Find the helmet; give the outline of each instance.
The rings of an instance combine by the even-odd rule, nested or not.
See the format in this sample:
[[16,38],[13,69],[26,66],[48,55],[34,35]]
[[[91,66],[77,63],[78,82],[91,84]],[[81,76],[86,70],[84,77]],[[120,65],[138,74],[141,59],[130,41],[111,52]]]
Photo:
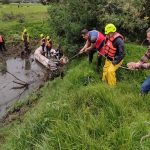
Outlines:
[[25,28],[23,32],[27,32],[27,28],[26,30]]
[[47,40],[51,38],[49,37],[48,35],[46,38]]
[[110,33],[111,32],[116,32],[116,28],[114,24],[107,24],[105,27],[105,33],[106,35]]
[[40,34],[40,37],[43,38],[45,36],[42,34]]

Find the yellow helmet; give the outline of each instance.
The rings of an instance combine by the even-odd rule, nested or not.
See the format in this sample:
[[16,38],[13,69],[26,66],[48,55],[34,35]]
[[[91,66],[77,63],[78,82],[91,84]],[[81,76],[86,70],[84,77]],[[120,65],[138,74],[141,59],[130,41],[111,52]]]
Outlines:
[[42,34],[40,34],[40,37],[43,38],[45,36]]
[[25,28],[23,32],[27,32],[27,28],[26,30]]
[[116,28],[114,24],[107,24],[105,27],[105,33],[106,35],[110,33],[110,32],[114,32],[112,33],[116,32],[117,29]]
[[51,38],[49,37],[48,35],[46,38],[47,40]]

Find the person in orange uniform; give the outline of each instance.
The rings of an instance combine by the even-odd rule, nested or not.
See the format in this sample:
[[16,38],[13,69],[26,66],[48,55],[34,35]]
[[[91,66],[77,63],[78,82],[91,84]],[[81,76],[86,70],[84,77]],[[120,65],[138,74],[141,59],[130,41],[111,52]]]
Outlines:
[[46,44],[46,39],[43,34],[40,35],[41,39],[41,43],[42,51],[43,55],[45,55],[45,51],[44,51]]
[[31,53],[29,51],[29,34],[27,33],[27,29],[24,29],[23,33],[22,34],[22,39],[24,43],[24,49],[27,54]]
[[5,43],[4,38],[1,34],[0,36],[0,50],[3,54],[3,51],[6,51]]
[[107,82],[109,85],[114,86],[116,85],[116,71],[121,65],[123,61],[124,55],[125,57],[124,48],[124,37],[119,33],[115,31],[117,30],[114,24],[107,24],[105,28],[106,40],[105,44],[103,48],[105,51],[105,58],[106,56],[105,64],[103,68],[103,75],[102,80]]

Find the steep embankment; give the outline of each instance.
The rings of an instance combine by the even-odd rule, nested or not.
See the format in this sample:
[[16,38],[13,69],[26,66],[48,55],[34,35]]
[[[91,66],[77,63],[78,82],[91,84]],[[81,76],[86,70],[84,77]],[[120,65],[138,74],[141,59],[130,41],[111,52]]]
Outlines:
[[[86,60],[81,60],[79,61],[75,61],[70,65],[70,69],[66,73],[66,75],[63,80],[59,79],[47,82],[40,92],[41,96],[39,99],[38,104],[27,113],[22,123],[17,125],[17,123],[12,126],[9,130],[9,135],[6,139],[2,149],[42,149],[46,150],[55,149],[89,149],[98,150],[102,149],[104,150],[108,149],[121,150],[150,149],[150,137],[145,138],[144,136],[147,135],[150,130],[149,119],[150,119],[149,108],[150,103],[149,96],[143,97],[139,97],[139,90],[141,82],[143,81],[148,74],[148,71],[129,71],[121,69],[118,72],[118,85],[114,88],[109,87],[106,83],[101,82],[98,75],[95,71],[95,64],[89,65]],[[124,64],[129,61],[134,60],[138,60],[143,54],[146,49],[139,46],[129,44],[126,46],[127,52]],[[6,126],[4,130],[8,130]]]

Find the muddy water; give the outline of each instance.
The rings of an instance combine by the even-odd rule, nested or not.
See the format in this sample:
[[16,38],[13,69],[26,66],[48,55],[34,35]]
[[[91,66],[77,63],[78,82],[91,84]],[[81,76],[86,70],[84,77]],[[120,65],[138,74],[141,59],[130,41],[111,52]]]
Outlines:
[[5,115],[7,108],[14,102],[18,100],[23,98],[28,95],[34,91],[38,89],[38,87],[42,84],[44,76],[45,76],[46,72],[44,67],[37,62],[35,60],[34,62],[32,57],[28,58],[30,59],[13,58],[9,59],[6,61],[6,65],[7,71],[11,73],[20,79],[28,83],[30,83],[27,90],[24,91],[24,88],[18,89],[15,88],[22,86],[13,82],[15,81],[19,82],[21,82],[13,77],[13,76],[6,72],[5,74],[0,73],[0,118]]

